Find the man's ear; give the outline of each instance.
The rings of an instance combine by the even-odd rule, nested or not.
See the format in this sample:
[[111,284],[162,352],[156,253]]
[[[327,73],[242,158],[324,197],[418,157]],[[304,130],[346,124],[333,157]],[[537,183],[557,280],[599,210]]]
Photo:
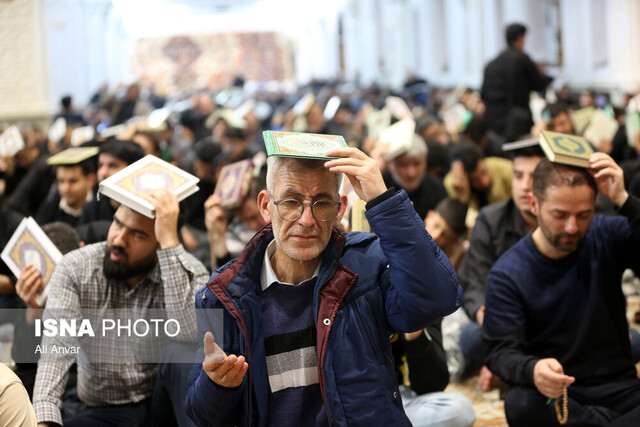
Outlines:
[[268,204],[270,200],[270,196],[267,190],[263,190],[258,194],[257,203],[258,207],[260,211],[262,217],[266,223],[271,223],[271,218],[270,213],[268,209]]
[[338,212],[334,221],[333,225],[336,227],[340,224],[348,206],[348,198],[346,195],[342,194],[341,196],[340,194],[340,199],[341,203],[339,207]]
[[535,216],[538,216],[539,208],[539,202],[537,198],[533,193],[534,192],[529,192],[528,194],[528,198],[531,209],[531,213]]

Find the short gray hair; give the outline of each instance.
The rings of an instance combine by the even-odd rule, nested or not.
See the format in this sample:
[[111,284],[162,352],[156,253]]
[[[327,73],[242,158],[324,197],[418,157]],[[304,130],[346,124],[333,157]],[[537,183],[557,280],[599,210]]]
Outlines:
[[414,134],[411,146],[405,154],[406,157],[411,158],[419,157],[424,156],[425,158],[428,154],[428,148],[426,143],[424,139],[418,134]]
[[[266,187],[267,191],[272,194],[274,193],[274,187],[276,180],[276,176],[277,172],[287,171],[322,170],[329,172],[324,166],[325,161],[323,160],[283,157],[277,156],[268,156],[266,164],[267,164]],[[335,177],[335,193],[339,195],[343,174],[341,173],[332,173]]]

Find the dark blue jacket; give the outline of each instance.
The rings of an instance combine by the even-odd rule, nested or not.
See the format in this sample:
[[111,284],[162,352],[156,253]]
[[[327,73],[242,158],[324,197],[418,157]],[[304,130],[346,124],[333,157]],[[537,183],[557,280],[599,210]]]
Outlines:
[[[366,215],[376,235],[364,233],[342,234],[335,230],[323,255],[313,301],[316,318],[318,363],[320,384],[329,423],[333,425],[411,425],[404,413],[394,371],[389,335],[391,331],[406,332],[418,330],[459,308],[462,291],[449,261],[426,231],[422,219],[417,215],[403,190],[366,211]],[[266,247],[274,237],[269,224],[255,236],[236,260],[215,272],[207,285],[196,294],[196,308],[223,308],[224,340],[221,347],[228,354],[244,355],[250,367],[241,386],[235,389],[226,389],[218,386],[208,378],[200,363],[196,362],[190,376],[186,402],[187,412],[197,425],[266,425],[268,418],[268,400],[269,390],[262,321],[260,273]],[[207,310],[198,320],[198,336],[201,344],[206,331],[213,331],[218,320],[212,310]],[[197,360],[202,361],[204,357],[202,345]]]

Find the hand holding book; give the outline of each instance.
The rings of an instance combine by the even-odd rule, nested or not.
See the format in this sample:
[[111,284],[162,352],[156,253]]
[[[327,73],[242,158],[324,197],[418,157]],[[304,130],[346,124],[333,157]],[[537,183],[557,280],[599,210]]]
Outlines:
[[156,218],[154,227],[156,238],[161,249],[179,246],[178,231],[177,229],[179,210],[178,198],[174,193],[168,190],[157,190],[150,193],[150,201],[154,208],[156,214]]
[[617,207],[621,207],[626,201],[629,195],[625,189],[624,184],[623,172],[621,168],[608,154],[597,152],[590,156],[589,160],[590,164],[589,171],[594,178],[599,191],[613,202]]
[[37,296],[44,288],[44,282],[40,273],[40,270],[32,264],[28,264],[22,271],[16,283],[16,292],[29,308],[42,308],[42,305],[38,303]]
[[332,172],[339,173],[344,173],[350,181],[358,197],[367,202],[385,192],[387,189],[379,169],[375,160],[371,158],[361,151],[355,148],[349,147],[343,148],[336,148],[326,152],[327,156],[339,158],[325,162],[325,167]]

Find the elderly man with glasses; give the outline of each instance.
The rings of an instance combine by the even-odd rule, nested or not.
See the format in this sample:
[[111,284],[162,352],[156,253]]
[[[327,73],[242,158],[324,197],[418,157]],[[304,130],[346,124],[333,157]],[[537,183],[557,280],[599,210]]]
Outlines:
[[[415,331],[452,312],[460,305],[461,290],[449,261],[426,231],[404,190],[387,189],[374,160],[355,148],[337,148],[326,154],[337,159],[327,161],[274,157],[268,159],[267,188],[258,195],[258,205],[267,225],[258,232],[237,259],[217,270],[196,296],[196,308],[222,309],[222,328],[214,315],[200,315],[198,330],[200,343],[199,360],[192,370],[186,402],[187,412],[197,425],[411,425],[404,412],[391,356],[390,333]],[[367,217],[376,235],[365,233],[340,233],[336,228],[346,210],[346,196],[338,194],[343,173],[349,179],[359,197],[367,202]],[[214,338],[213,329],[224,331]]]

